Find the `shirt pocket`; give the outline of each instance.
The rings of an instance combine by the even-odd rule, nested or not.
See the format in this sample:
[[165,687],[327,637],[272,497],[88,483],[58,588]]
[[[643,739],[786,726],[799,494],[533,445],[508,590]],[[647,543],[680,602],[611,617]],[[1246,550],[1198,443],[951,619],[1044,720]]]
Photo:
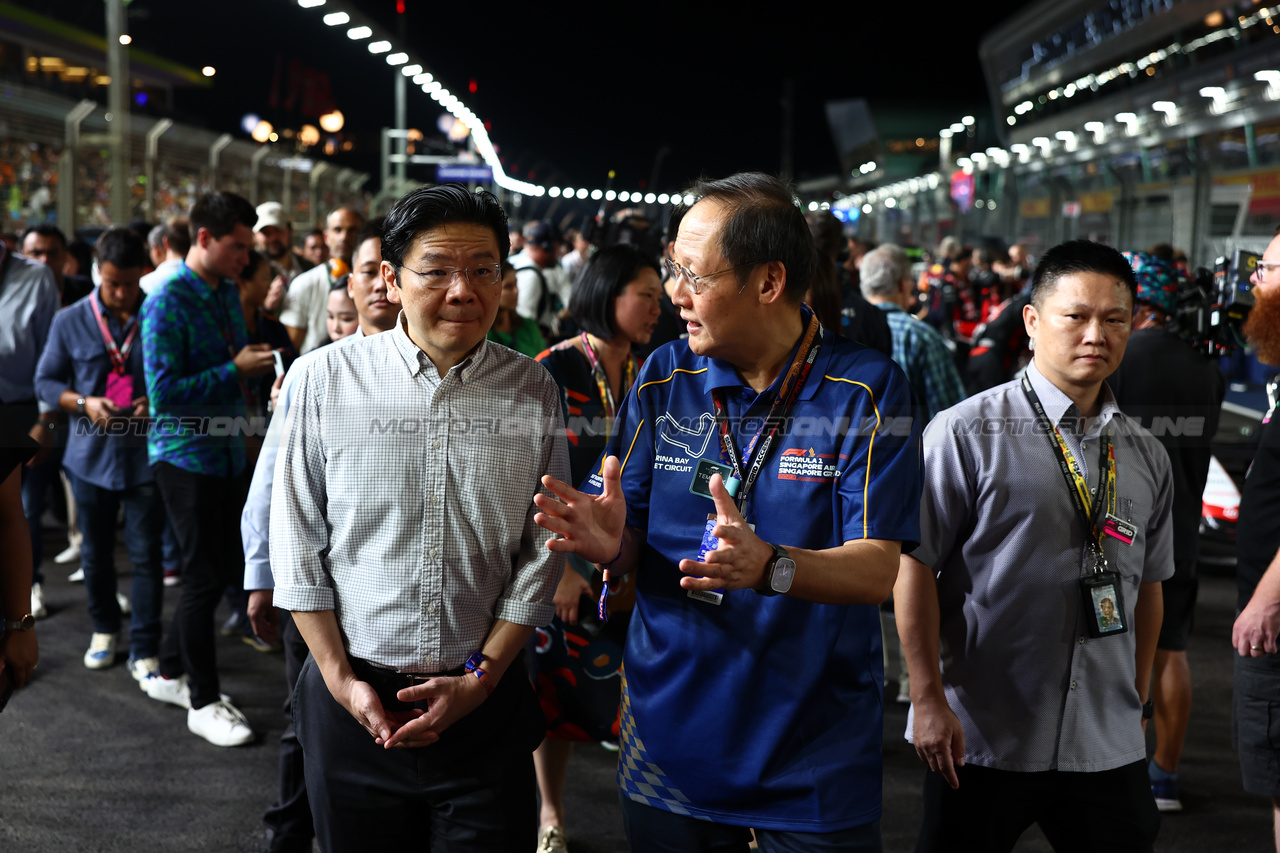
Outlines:
[[1148,497],[1121,493],[1117,497],[1114,515],[1121,521],[1132,526],[1134,533],[1132,543],[1128,544],[1111,535],[1104,535],[1105,552],[1112,569],[1121,572],[1127,591],[1135,594],[1144,574],[1147,528],[1152,514],[1152,503]]

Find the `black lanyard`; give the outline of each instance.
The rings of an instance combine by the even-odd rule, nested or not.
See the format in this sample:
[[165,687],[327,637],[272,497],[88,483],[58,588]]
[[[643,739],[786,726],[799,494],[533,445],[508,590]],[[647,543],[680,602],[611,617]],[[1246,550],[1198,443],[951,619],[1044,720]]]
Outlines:
[[[713,403],[721,441],[721,461],[732,469],[732,476],[740,481],[741,485],[734,499],[740,508],[745,506],[748,495],[767,459],[771,445],[793,407],[816,360],[820,346],[822,330],[816,315],[810,315],[810,320],[802,341],[779,389],[768,416],[745,448],[745,454],[740,454],[734,440],[732,427],[729,422],[721,389],[712,389]],[[744,479],[742,470],[750,458],[751,468]]]
[[1116,473],[1114,456],[1112,452],[1110,430],[1105,431],[1101,439],[1099,450],[1099,493],[1095,502],[1090,499],[1088,485],[1075,460],[1060,433],[1050,421],[1041,402],[1032,387],[1029,379],[1024,373],[1022,386],[1056,455],[1076,513],[1095,558],[1094,571],[1103,571],[1107,567],[1102,548],[1105,511],[1114,506]]

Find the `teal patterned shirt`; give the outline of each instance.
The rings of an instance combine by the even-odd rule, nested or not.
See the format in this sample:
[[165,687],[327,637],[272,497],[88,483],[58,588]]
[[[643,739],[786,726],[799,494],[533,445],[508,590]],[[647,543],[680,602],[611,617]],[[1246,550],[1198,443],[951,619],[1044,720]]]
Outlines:
[[144,301],[141,313],[141,341],[152,425],[148,435],[149,465],[165,462],[194,473],[224,477],[238,475],[246,465],[243,427],[247,420],[243,383],[232,358],[249,342],[236,284],[223,279],[215,291],[184,263]]
[[892,358],[906,374],[917,403],[917,412],[923,426],[940,412],[963,401],[966,396],[964,385],[952,355],[943,338],[932,326],[912,316],[895,304],[882,302],[876,305],[885,312],[892,336]]

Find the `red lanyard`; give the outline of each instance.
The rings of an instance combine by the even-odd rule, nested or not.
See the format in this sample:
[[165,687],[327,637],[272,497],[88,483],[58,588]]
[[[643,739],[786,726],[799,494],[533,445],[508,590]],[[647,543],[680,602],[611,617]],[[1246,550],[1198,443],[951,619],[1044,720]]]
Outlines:
[[[587,332],[581,332],[581,339],[586,357],[593,372],[605,410],[606,424],[606,441],[617,413],[617,407],[608,380],[606,372],[589,340]],[[624,398],[634,382],[636,370],[636,360],[629,352],[625,364],[621,393]]]
[[[818,355],[821,327],[816,315],[811,315],[808,327],[791,365],[780,386],[767,418],[751,439],[742,455],[738,454],[722,394],[719,388],[711,390],[721,440],[720,455],[722,463],[731,467],[733,476],[742,483],[735,500],[742,507],[768,456],[770,446],[799,395]],[[742,471],[749,459],[751,463],[750,471],[744,479]],[[765,441],[754,452],[763,435]]]
[[123,344],[118,346],[109,329],[107,322],[98,306],[98,300],[96,295],[89,300],[103,339],[105,347],[115,373],[124,375],[127,369],[127,360],[139,326],[136,316],[130,320],[127,333]]

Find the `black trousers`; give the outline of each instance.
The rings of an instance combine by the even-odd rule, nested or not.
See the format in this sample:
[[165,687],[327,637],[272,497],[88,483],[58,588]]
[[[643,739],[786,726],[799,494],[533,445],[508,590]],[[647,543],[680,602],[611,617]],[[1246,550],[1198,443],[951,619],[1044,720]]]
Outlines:
[[[545,722],[526,672],[527,663],[518,657],[488,700],[444,732],[438,742],[427,747],[383,749],[331,695],[312,657],[307,659],[299,678],[293,704],[297,734],[305,754],[306,785],[321,849],[328,853],[368,850],[371,843],[385,850],[409,849],[431,851],[525,851],[536,846],[537,802],[532,753],[545,735]],[[355,661],[357,676],[373,685],[386,709],[425,708],[425,703],[405,704],[394,698],[398,685],[378,680]]]
[[1151,793],[1145,760],[1111,770],[1089,773],[1050,771],[1029,773],[1000,770],[972,765],[957,768],[959,790],[952,790],[937,773],[927,772],[924,787],[924,817],[916,853],[939,851],[970,853],[1004,853],[1011,850],[1024,831],[1037,822],[1056,852],[1151,853],[1161,821]]
[[296,734],[292,703],[293,693],[309,651],[289,611],[278,610],[284,652],[287,692],[283,707],[287,725],[280,739],[279,762],[279,798],[264,814],[264,822],[271,831],[270,852],[275,853],[310,853],[315,833],[305,784],[303,751]]
[[160,461],[152,468],[178,542],[181,559],[182,588],[172,626],[161,647],[160,674],[171,678],[186,674],[189,678],[192,708],[199,708],[219,700],[220,691],[216,663],[214,614],[226,586],[243,584],[243,554],[238,523],[247,492],[245,475],[222,477],[197,474]]

